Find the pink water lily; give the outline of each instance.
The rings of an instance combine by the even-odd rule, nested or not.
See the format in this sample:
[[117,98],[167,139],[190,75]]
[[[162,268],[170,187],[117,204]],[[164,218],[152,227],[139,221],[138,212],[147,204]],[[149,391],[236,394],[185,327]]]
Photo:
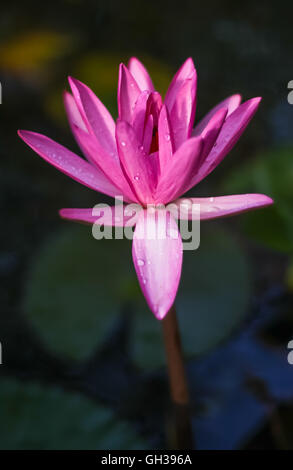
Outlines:
[[[139,203],[143,208],[132,221],[135,226],[133,241],[133,259],[139,282],[150,308],[158,319],[162,319],[173,304],[180,280],[182,261],[182,241],[179,233],[174,208],[182,203],[181,196],[213,171],[233,147],[254,115],[260,102],[260,98],[253,98],[241,104],[241,95],[233,95],[218,104],[194,127],[196,100],[197,75],[192,59],[188,58],[175,75],[168,89],[164,101],[155,89],[150,76],[140,61],[133,57],[127,66],[120,64],[118,90],[118,118],[116,122],[98,98],[86,85],[75,79],[69,78],[72,94],[65,92],[64,97],[66,111],[72,131],[86,160],[45,136],[31,131],[19,131],[20,137],[39,155],[61,171],[82,184],[112,197],[123,196],[125,202]],[[236,214],[272,204],[272,199],[262,194],[243,194],[210,198],[189,198],[190,203],[200,204],[200,218],[204,220]],[[63,218],[83,222],[94,223],[97,219],[90,209],[63,209],[59,212]],[[173,211],[163,208],[154,210],[150,216],[146,217],[146,205],[165,204],[172,202]],[[118,222],[109,214],[107,225],[125,225],[130,221],[127,216]],[[161,235],[154,240],[144,236],[146,223],[149,230],[154,230]],[[179,213],[180,217],[190,219],[194,217],[187,204],[187,210]],[[162,211],[166,216],[167,223],[162,223]]]

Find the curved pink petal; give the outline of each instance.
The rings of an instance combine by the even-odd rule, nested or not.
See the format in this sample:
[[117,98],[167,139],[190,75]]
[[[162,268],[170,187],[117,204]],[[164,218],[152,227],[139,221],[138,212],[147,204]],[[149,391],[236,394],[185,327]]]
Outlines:
[[115,123],[111,115],[106,108],[89,87],[88,87],[78,80],[77,80],[69,76],[69,82],[77,105],[82,116],[85,120],[89,131],[93,133],[98,143],[103,150],[111,156],[114,157],[117,153],[115,138]]
[[133,113],[132,120],[132,126],[136,134],[139,141],[141,142],[143,141],[143,137],[145,126],[146,117],[147,103],[150,93],[147,91],[143,91],[139,96],[136,102]]
[[213,115],[207,124],[202,131],[200,135],[203,140],[203,147],[201,156],[200,163],[201,164],[210,152],[212,149],[220,132],[226,118],[227,112],[227,108],[221,108]]
[[162,320],[173,304],[175,299],[181,275],[182,261],[182,242],[178,227],[172,215],[168,212],[162,209],[158,210],[152,209],[142,211],[139,215],[134,234],[132,251],[134,264],[140,285],[143,293],[151,310],[158,320]]
[[162,172],[166,167],[172,157],[173,153],[173,138],[171,129],[170,124],[168,111],[165,105],[163,105],[159,118],[158,127],[159,151],[160,168]]
[[85,121],[89,132],[87,132],[73,124],[73,132],[79,144],[87,157],[99,167],[99,168],[114,185],[120,189],[120,193],[129,201],[138,201],[132,190],[132,188],[126,180],[121,168],[118,156],[115,135],[115,124],[111,115],[91,90],[79,81],[69,77],[69,81],[78,107],[81,115]]
[[135,205],[126,206],[111,206],[88,208],[65,208],[60,210],[59,213],[62,218],[82,223],[103,225],[108,226],[116,226],[120,227],[125,226],[135,226],[139,213],[142,209],[141,206],[131,207]]
[[184,142],[172,157],[168,165],[159,180],[156,192],[156,202],[161,203],[166,203],[175,199],[186,191],[193,174],[196,172],[200,161],[200,157],[202,149],[203,141],[201,137],[194,137]]
[[116,127],[116,137],[118,150],[121,163],[126,177],[128,181],[132,186],[139,200],[144,203],[150,203],[153,201],[152,194],[157,182],[157,174],[152,163],[153,157],[145,153],[144,148],[140,144],[132,127],[127,122],[118,120]]
[[126,121],[131,124],[133,120],[133,111],[135,107],[138,98],[141,92],[140,88],[138,86],[136,81],[124,64],[120,64],[119,72],[118,89],[118,114],[120,119]]
[[194,71],[192,78],[183,81],[181,86],[178,90],[174,103],[171,109],[168,107],[170,115],[170,121],[173,134],[175,150],[188,138],[190,137],[194,121],[196,104],[196,74]]
[[112,158],[108,155],[106,155],[100,147],[96,145],[96,142],[92,135],[73,125],[74,129],[74,134],[76,137],[77,141],[81,143],[81,147],[85,154],[99,169],[116,188],[116,195],[123,195],[128,202],[133,201],[137,201],[137,199],[121,168],[120,162],[119,158]]
[[170,112],[174,104],[177,97],[178,92],[182,85],[183,81],[190,79],[194,76],[196,77],[196,70],[192,58],[188,58],[183,64],[174,76],[168,89],[165,97],[164,102]]
[[132,75],[136,81],[141,91],[147,90],[151,92],[155,90],[155,89],[149,74],[144,66],[137,58],[133,57],[129,59],[128,68]]
[[87,132],[87,128],[83,118],[79,110],[74,98],[69,92],[65,91],[63,95],[65,108],[70,125],[74,124],[86,132]]
[[239,106],[242,98],[240,94],[236,94],[227,98],[219,103],[208,112],[204,117],[195,127],[192,133],[193,136],[196,136],[200,134],[214,115],[214,114],[218,112],[218,110],[223,108],[227,108],[227,117],[235,111]]
[[[87,159],[89,161],[96,166],[100,167],[99,166],[96,159],[97,147],[95,137],[89,133],[84,121],[79,111],[74,98],[70,93],[64,91],[64,103],[67,115],[71,130],[74,136],[76,141],[80,148],[83,154]],[[91,142],[90,149],[89,147],[88,142]],[[82,137],[86,134],[85,138]]]
[[249,100],[240,105],[225,121],[220,132],[213,148],[202,164],[197,173],[191,181],[191,183],[188,188],[189,189],[199,182],[215,169],[215,168],[224,158],[228,154],[240,137],[246,128],[256,112],[262,98],[258,97]]
[[117,195],[117,189],[102,172],[66,148],[43,135],[33,132],[21,130],[17,133],[23,141],[45,160],[64,173],[80,183],[85,185],[94,190],[113,196]]
[[[239,195],[224,196],[205,198],[184,198],[176,200],[170,205],[170,209],[175,217],[182,219],[197,220],[199,216],[198,211],[192,211],[192,204],[200,205],[200,219],[205,220],[212,219],[234,215],[252,210],[263,208],[267,206],[272,205],[274,201],[268,196],[261,194],[241,194]],[[177,207],[178,211],[172,209],[173,204]]]

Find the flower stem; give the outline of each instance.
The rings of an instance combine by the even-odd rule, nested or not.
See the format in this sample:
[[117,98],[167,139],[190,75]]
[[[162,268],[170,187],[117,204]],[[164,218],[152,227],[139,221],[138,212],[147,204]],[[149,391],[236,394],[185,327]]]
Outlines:
[[179,331],[174,305],[162,321],[164,341],[167,360],[169,380],[170,389],[170,393],[173,405],[173,410],[175,434],[174,445],[176,449],[193,449],[193,443],[191,419],[190,409],[188,388],[185,371]]

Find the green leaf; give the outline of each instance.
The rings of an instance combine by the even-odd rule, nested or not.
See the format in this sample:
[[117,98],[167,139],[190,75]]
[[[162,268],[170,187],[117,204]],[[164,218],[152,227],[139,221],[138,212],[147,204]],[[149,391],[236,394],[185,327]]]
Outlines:
[[[94,240],[91,235],[90,228],[76,226],[65,231],[48,242],[39,254],[32,269],[25,302],[25,308],[29,318],[49,348],[55,352],[77,359],[87,358],[95,348],[102,344],[104,338],[116,321],[124,303],[131,303],[134,311],[130,342],[134,362],[138,367],[151,369],[162,366],[165,362],[161,331],[161,324],[148,309],[145,301],[139,289],[131,257],[131,242],[124,240]],[[230,335],[232,331],[243,319],[249,296],[249,272],[246,259],[235,239],[213,223],[213,230],[203,230],[201,245],[199,249],[193,252],[185,251],[182,276],[177,302],[183,345],[187,356],[203,354]]]
[[42,450],[109,449],[145,449],[146,445],[129,424],[117,420],[109,409],[78,394],[66,392],[56,387],[44,387],[35,383],[23,383],[12,379],[0,378],[0,450],[18,450],[23,449]]
[[240,222],[245,232],[252,238],[276,250],[286,252],[292,252],[293,248],[293,210],[293,148],[281,148],[258,156],[229,173],[225,179],[222,188],[224,193],[254,192],[263,193],[268,195],[273,198],[275,202],[274,206],[267,209],[246,214],[241,217]]
[[110,330],[121,311],[123,304],[131,297],[140,295],[131,258],[131,243],[127,240],[95,240],[92,236],[90,227],[71,225],[60,233],[50,238],[44,245],[35,260],[30,273],[25,296],[24,307],[27,316],[46,344],[53,351],[75,359],[86,359]]

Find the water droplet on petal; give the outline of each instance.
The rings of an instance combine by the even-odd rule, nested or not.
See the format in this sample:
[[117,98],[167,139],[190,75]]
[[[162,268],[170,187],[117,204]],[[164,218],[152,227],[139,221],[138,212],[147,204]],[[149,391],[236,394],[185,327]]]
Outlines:
[[126,146],[126,142],[125,141],[121,141],[121,144],[124,148]]
[[140,179],[139,174],[138,174],[134,176],[134,179],[137,181]]
[[144,266],[145,264],[144,260],[140,259],[138,259],[137,264],[138,262],[138,266]]
[[165,137],[166,141],[170,141],[170,134],[166,133],[168,134],[165,134]]
[[210,202],[214,202],[214,197],[210,197],[209,200]]

